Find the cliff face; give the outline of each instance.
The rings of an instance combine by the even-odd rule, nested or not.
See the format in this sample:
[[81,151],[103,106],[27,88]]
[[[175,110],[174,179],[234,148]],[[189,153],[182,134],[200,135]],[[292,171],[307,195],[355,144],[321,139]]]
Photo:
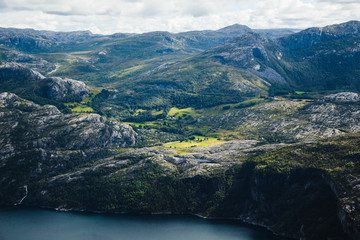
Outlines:
[[246,222],[266,227],[277,234],[298,239],[348,239],[342,228],[342,223],[338,215],[338,199],[327,182],[323,177],[324,173],[318,170],[310,169],[296,170],[285,173],[277,173],[272,171],[262,170],[260,171],[250,167],[246,167],[247,171],[243,168],[235,178],[233,187],[229,190],[229,194],[224,200],[220,208],[211,214],[215,216],[238,218]]
[[85,98],[89,94],[90,90],[90,88],[86,86],[86,84],[82,82],[71,79],[64,79],[57,77],[53,77],[49,78],[45,78],[42,83],[43,85],[41,90],[42,90],[44,96],[50,99],[52,99],[62,101],[69,97],[70,96],[75,96],[81,99]]
[[[359,239],[360,235],[359,230],[359,200],[354,196],[359,196],[358,185],[359,187],[359,175],[353,173],[351,174],[331,175],[326,172],[313,169],[305,169],[303,170],[298,170],[285,174],[276,174],[263,171],[255,171],[250,178],[250,184],[249,193],[251,194],[246,197],[242,196],[237,203],[243,203],[238,211],[238,217],[246,222],[262,225],[279,234],[296,238],[305,239]],[[246,186],[238,186],[238,191],[242,190]],[[232,196],[230,198],[232,202],[237,198]]]
[[[53,177],[46,183],[32,185],[29,189],[31,194],[23,204],[46,206],[54,208],[93,211],[147,213],[157,212],[184,213],[196,214],[212,218],[226,218],[239,219],[249,223],[265,227],[277,234],[297,239],[317,240],[326,239],[358,239],[355,231],[358,227],[347,214],[339,216],[339,212],[342,207],[337,196],[323,176],[325,172],[312,169],[297,170],[286,173],[277,173],[266,170],[257,170],[254,164],[246,164],[242,166],[235,166],[218,175],[196,175],[190,178],[179,178],[169,174],[165,169],[161,170],[147,161],[147,157],[134,164],[114,160],[106,165],[84,169],[72,174],[64,174]],[[25,191],[22,187],[18,198],[21,199]],[[103,173],[107,170],[112,172]]]
[[338,203],[338,215],[342,225],[344,232],[353,239],[360,239],[360,230],[359,226],[360,220],[359,198],[360,180],[360,173],[351,173],[353,174],[338,175],[334,178],[329,177],[325,175],[325,180],[331,188],[337,199]]

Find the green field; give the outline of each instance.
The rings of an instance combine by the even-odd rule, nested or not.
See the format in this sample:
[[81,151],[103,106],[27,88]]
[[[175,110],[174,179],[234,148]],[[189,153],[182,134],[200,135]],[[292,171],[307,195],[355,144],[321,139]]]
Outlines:
[[195,138],[194,140],[180,141],[171,142],[163,144],[163,147],[167,149],[173,148],[174,149],[185,149],[193,147],[207,146],[211,146],[221,144],[225,142],[226,141],[218,140],[219,139],[209,137],[209,138],[201,136],[194,136]]
[[92,108],[85,105],[79,105],[81,106],[76,106],[76,107],[71,109],[72,112],[75,113],[83,113],[94,112],[94,110]]
[[123,122],[123,124],[126,124],[132,126],[139,127],[143,127],[146,125],[144,123],[140,123],[130,122]]
[[178,118],[179,117],[183,117],[184,115],[195,116],[197,115],[195,110],[193,108],[189,108],[179,109],[175,107],[171,108],[167,115],[169,117],[174,117]]

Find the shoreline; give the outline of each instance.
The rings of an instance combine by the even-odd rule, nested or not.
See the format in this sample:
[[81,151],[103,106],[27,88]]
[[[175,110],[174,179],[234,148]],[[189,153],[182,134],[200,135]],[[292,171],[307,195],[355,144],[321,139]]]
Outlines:
[[195,213],[184,213],[178,212],[180,213],[166,212],[153,212],[147,213],[123,211],[124,212],[109,211],[105,211],[89,210],[73,208],[64,208],[60,206],[55,208],[54,207],[40,206],[42,207],[37,206],[17,205],[0,205],[0,209],[21,209],[48,210],[58,212],[66,212],[82,214],[94,214],[123,215],[144,216],[148,215],[149,216],[161,216],[161,215],[165,216],[169,215],[176,216],[176,215],[183,216],[192,216],[206,220],[215,221],[217,220],[222,221],[232,221],[237,223],[242,224],[248,227],[256,228],[268,232],[276,237],[279,237],[286,240],[298,239],[293,237],[287,236],[274,232],[271,228],[260,223],[253,222],[245,220],[241,218],[234,218],[214,217],[210,217]]

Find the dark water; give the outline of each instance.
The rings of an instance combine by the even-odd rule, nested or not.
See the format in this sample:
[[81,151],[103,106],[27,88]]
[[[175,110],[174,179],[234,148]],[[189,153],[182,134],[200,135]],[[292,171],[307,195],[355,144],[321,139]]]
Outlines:
[[49,210],[27,209],[20,209],[0,209],[0,239],[3,240],[269,240],[278,239],[268,232],[261,229],[252,227],[233,221],[206,220],[192,216],[174,215],[119,215],[97,214],[85,214],[66,212],[58,212]]

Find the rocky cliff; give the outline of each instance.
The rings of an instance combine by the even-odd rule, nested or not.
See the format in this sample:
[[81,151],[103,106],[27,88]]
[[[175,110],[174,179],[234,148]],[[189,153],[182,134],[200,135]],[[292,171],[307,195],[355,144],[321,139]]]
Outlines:
[[[0,94],[0,167],[2,170],[0,184],[2,189],[11,192],[17,192],[23,182],[30,182],[43,176],[53,172],[60,172],[88,162],[95,158],[104,157],[110,154],[112,148],[120,148],[134,146],[137,140],[137,135],[130,126],[109,121],[96,114],[63,114],[55,107],[50,105],[40,106],[31,102],[18,97],[14,94],[5,92]],[[2,203],[9,201],[12,197],[4,195],[3,191],[0,198]]]
[[[41,74],[20,64],[14,63],[7,63],[0,66],[0,91],[8,91],[16,93],[28,99],[37,100],[42,102],[46,102],[46,99],[58,101],[63,101],[80,100],[89,95],[90,89],[82,82],[70,79],[65,79],[57,77],[50,77],[46,78]],[[38,98],[46,98],[42,100]]]

